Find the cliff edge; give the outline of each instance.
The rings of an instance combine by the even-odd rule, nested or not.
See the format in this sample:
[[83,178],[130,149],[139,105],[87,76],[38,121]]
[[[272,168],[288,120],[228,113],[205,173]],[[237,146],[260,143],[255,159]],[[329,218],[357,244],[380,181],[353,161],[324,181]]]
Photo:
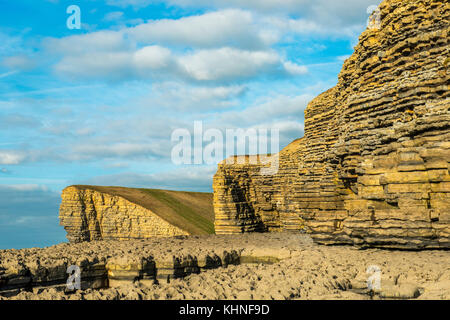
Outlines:
[[213,218],[212,194],[205,193],[185,192],[150,189],[136,189],[119,187],[71,186],[63,190],[59,216],[61,224],[67,232],[67,237],[70,242],[76,242],[98,240],[120,240],[141,239],[157,237],[167,237],[183,235],[198,235],[214,233]]

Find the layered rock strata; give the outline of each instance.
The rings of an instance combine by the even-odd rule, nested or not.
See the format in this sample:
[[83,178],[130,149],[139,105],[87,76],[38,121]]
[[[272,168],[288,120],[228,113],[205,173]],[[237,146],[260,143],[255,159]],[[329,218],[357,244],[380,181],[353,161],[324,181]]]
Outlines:
[[230,164],[230,159],[220,164],[213,180],[216,234],[231,234],[256,231],[306,230],[318,243],[416,249],[433,248],[450,248],[450,107],[448,86],[450,73],[448,69],[450,4],[446,1],[428,0],[386,0],[379,6],[381,22],[379,28],[366,30],[361,36],[352,56],[345,61],[337,86],[323,93],[310,103],[305,112],[305,134],[279,153],[279,173],[269,176],[259,174],[263,164],[238,163]]
[[143,207],[124,198],[106,193],[87,188],[80,188],[75,186],[71,186],[63,190],[59,216],[61,226],[62,224],[67,232],[67,237],[69,241],[74,242],[100,240],[109,240],[113,239],[118,240],[141,239],[156,237],[167,237],[184,235],[188,235],[188,232],[166,221],[153,211]]

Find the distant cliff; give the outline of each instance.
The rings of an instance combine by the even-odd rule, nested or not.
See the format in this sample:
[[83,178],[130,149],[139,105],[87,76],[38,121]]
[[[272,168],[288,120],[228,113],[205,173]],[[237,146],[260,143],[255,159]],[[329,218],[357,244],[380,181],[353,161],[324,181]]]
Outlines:
[[135,189],[116,187],[70,186],[63,190],[59,217],[60,223],[66,229],[68,240],[72,242],[113,239],[117,240],[140,239],[156,237],[165,237],[194,234],[207,234],[214,233],[212,219],[213,221],[212,195],[205,193],[180,192],[148,189]]
[[365,246],[407,248],[450,248],[450,107],[448,86],[450,73],[448,69],[450,5],[446,0],[385,0],[380,6],[380,28],[368,28],[361,36],[352,56],[345,61],[337,86],[320,95],[309,104],[305,112],[305,136],[295,141],[279,153],[280,167],[277,175],[265,176],[260,174],[261,165],[220,163],[214,178],[215,229],[217,234],[228,234],[256,231],[306,230],[320,244],[354,244]]

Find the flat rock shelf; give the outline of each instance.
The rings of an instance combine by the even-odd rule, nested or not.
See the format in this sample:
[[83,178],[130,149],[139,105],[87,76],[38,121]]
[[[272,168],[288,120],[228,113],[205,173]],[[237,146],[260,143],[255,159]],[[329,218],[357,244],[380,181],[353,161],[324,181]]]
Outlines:
[[[0,299],[192,299],[274,299],[278,300],[291,299],[450,299],[450,252],[441,250],[403,251],[372,249],[361,250],[351,246],[321,246],[314,243],[308,235],[300,233],[250,233],[252,234],[230,235],[179,236],[178,237],[123,241],[97,241],[78,243],[64,243],[50,247],[0,251]],[[81,290],[69,293],[66,288],[67,269],[71,264],[81,268]],[[374,266],[380,269],[380,287],[371,291],[367,288],[368,269]]]

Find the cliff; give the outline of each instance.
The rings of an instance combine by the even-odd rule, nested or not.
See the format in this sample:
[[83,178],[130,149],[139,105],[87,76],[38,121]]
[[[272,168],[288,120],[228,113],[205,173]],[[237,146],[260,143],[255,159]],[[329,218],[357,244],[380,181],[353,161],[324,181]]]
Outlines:
[[183,235],[197,235],[214,233],[212,219],[213,221],[212,195],[207,193],[182,192],[148,189],[136,189],[117,187],[71,186],[63,190],[59,216],[61,225],[66,229],[68,240],[72,242],[99,240],[118,240],[141,239],[156,237],[167,237]]
[[344,62],[337,86],[320,95],[309,104],[305,112],[305,134],[280,152],[278,173],[271,176],[260,175],[261,165],[220,163],[213,182],[214,194],[215,226],[217,235],[257,231],[306,230],[316,242],[324,244],[353,244],[364,246],[417,249],[432,248],[450,248],[450,177],[449,173],[450,149],[449,73],[448,69],[450,5],[446,1],[428,0],[386,0],[380,5],[381,25],[379,29],[367,29],[361,36],[352,56]]

